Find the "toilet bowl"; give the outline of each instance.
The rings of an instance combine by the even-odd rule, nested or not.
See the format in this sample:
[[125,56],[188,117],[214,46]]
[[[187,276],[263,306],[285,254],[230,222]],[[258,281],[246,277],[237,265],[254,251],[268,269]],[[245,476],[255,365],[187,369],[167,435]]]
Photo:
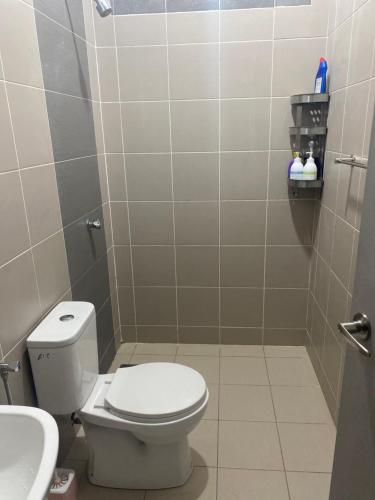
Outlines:
[[208,404],[209,394],[204,378],[191,368],[176,363],[149,363],[118,369],[115,374],[99,375],[98,370],[95,310],[92,304],[81,302],[65,302],[59,304],[32,333],[27,341],[39,405],[52,414],[66,414],[77,412],[84,428],[89,449],[88,478],[94,484],[115,488],[146,489],[175,487],[184,484],[192,471],[191,453],[187,437],[200,421]]

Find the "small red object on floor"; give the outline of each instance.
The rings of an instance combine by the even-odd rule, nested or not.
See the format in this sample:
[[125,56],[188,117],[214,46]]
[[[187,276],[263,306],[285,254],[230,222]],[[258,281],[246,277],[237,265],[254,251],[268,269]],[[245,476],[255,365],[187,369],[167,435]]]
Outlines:
[[48,500],[77,500],[77,483],[76,476],[74,471],[69,469],[56,469],[54,481],[53,480],[48,498]]

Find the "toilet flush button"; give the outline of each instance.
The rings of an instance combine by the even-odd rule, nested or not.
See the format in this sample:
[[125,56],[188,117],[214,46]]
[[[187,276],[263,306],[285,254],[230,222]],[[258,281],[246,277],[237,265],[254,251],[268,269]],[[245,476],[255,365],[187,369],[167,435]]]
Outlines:
[[62,316],[58,319],[63,322],[67,322],[72,320],[74,319],[74,315],[70,314],[67,314]]

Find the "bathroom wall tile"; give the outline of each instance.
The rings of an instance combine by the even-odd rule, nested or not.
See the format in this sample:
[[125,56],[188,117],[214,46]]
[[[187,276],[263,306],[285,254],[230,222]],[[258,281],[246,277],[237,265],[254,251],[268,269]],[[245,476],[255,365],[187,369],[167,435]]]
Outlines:
[[352,84],[373,77],[371,65],[369,63],[369,58],[370,54],[373,54],[375,37],[373,27],[371,21],[374,17],[375,13],[373,2],[368,2],[353,15],[353,25],[352,40],[350,54],[349,77],[349,83]]
[[266,276],[266,287],[277,288],[308,288],[309,282],[310,263],[311,253],[311,247],[295,246],[269,246],[267,249]]
[[312,226],[313,220],[314,202],[306,200],[296,201],[270,201],[268,209],[267,236],[267,243],[270,245],[310,245],[312,242]]
[[217,202],[197,202],[193,203],[185,202],[177,202],[174,207],[175,213],[175,221],[176,245],[217,245],[219,241],[219,207]]
[[67,259],[64,236],[63,231],[58,233],[37,245],[33,249],[33,253],[37,280],[41,303],[42,312],[45,312],[59,300],[69,287],[70,283]]
[[[104,256],[99,260],[97,260],[93,267],[85,274],[81,276],[77,282],[72,287],[72,299],[76,301],[85,301],[93,303],[97,312],[103,305],[110,295],[107,258]],[[70,258],[69,252],[67,252],[68,257],[70,261]]]
[[206,100],[204,101],[175,101],[171,102],[171,114],[172,140],[173,150],[183,152],[193,151],[198,152],[209,151],[214,152],[218,150],[219,140],[219,130],[218,125],[219,109],[219,105],[218,101],[212,100]]
[[102,116],[104,135],[104,145],[106,153],[123,153],[123,140],[121,134],[122,127],[121,126],[121,106],[116,103],[103,103],[101,106]]
[[178,298],[179,324],[186,326],[215,326],[219,325],[219,288],[184,288],[180,287],[177,290]]
[[161,326],[137,326],[138,342],[145,342],[170,343],[177,344],[177,327],[173,326],[168,326],[165,325]]
[[227,246],[229,247],[221,246],[220,251],[220,275],[222,287],[263,287],[264,279],[264,246],[258,246],[251,247],[243,246]]
[[66,225],[85,214],[95,209],[102,203],[100,191],[100,186],[98,166],[96,157],[89,157],[64,162],[56,164],[56,175],[61,207],[61,213],[63,224]]
[[0,172],[10,171],[18,168],[17,158],[16,153],[11,124],[9,111],[6,96],[4,83],[0,82]]
[[108,197],[108,188],[107,171],[106,160],[105,155],[98,155],[97,157],[99,174],[100,188],[101,195],[103,204],[108,202],[109,198]]
[[[61,27],[43,15],[36,11],[36,19],[39,43],[40,55],[42,65],[44,84],[46,89],[71,95],[87,98],[91,98],[89,72],[86,45],[82,39],[76,36],[71,32]],[[70,67],[70,71],[65,70]]]
[[295,290],[266,289],[265,296],[265,328],[303,328],[306,322],[307,300],[307,290]]
[[[343,286],[331,271],[330,277],[330,281],[328,302],[327,315],[328,323],[331,329],[335,332],[337,332],[337,323],[347,320],[347,292]],[[342,340],[342,345],[344,345],[344,340]]]
[[226,201],[221,203],[221,222],[220,239],[222,245],[263,245],[265,242],[265,216],[266,218],[265,202],[259,201]]
[[106,243],[108,250],[113,244],[113,235],[111,217],[110,203],[106,203],[102,205],[104,228],[104,230]]
[[132,243],[136,245],[169,245],[173,244],[173,211],[172,204],[167,202],[133,202],[129,203],[130,223],[132,238]]
[[349,284],[348,289],[349,293],[353,295],[354,291],[356,275],[357,264],[358,252],[359,236],[359,232],[356,231],[354,234],[353,251],[351,265],[349,280]]
[[248,327],[246,326],[258,327],[262,325],[263,319],[263,289],[236,288],[221,288],[221,305],[220,309],[221,321],[221,325],[233,327]]
[[171,94],[171,99],[202,99],[217,98],[219,94],[219,46],[216,44],[205,44],[203,45],[178,45],[169,47],[170,92]]
[[[46,92],[48,115],[52,139],[54,157],[55,161],[63,161],[68,159],[88,156],[96,154],[96,142],[91,101],[85,100],[50,92]],[[44,161],[42,163],[48,163]]]
[[344,124],[342,148],[342,152],[349,155],[353,154],[360,155],[362,154],[363,146],[363,139],[365,131],[365,123],[363,118],[366,114],[369,91],[369,82],[362,82],[364,83],[347,88],[346,101],[344,120]]
[[293,120],[289,98],[273,98],[272,101],[271,133],[271,150],[290,150],[290,144],[289,127],[293,125]]
[[116,268],[116,277],[118,286],[132,286],[132,276],[131,255],[131,251],[129,246],[114,246],[114,252]]
[[114,245],[125,245],[129,244],[129,235],[128,214],[127,203],[111,203],[111,213],[113,228],[113,241]]
[[354,0],[337,0],[336,15],[336,27],[337,27],[346,19],[352,15],[353,11]]
[[[108,172],[109,196],[111,201],[125,201],[126,199],[125,167],[124,159],[124,155],[120,154],[110,154],[106,155],[106,159]],[[99,171],[100,174],[100,168]]]
[[[3,13],[0,20],[0,45],[2,49],[2,56],[5,76],[7,80],[37,87],[43,87],[43,81],[34,13],[34,10],[21,2],[14,2],[10,0],[5,0],[3,7]],[[27,44],[23,38],[20,33],[27,34]]]
[[137,14],[156,13],[165,12],[165,0],[135,0],[115,0],[114,5],[114,15]]
[[[112,297],[116,292],[117,294],[116,285],[116,278],[115,261],[115,257],[114,253],[115,247],[111,246],[113,247],[108,251],[107,255],[108,271],[110,290]],[[122,265],[122,263],[119,264]]]
[[102,155],[105,151],[104,144],[104,136],[103,123],[101,111],[102,106],[97,102],[92,102],[92,107],[94,126],[95,137],[96,143],[97,153]]
[[264,330],[263,341],[264,345],[275,346],[275,345],[284,346],[304,346],[306,342],[306,329],[304,328],[297,329],[295,328],[292,329],[288,328],[278,328],[274,329],[270,328],[265,328]]
[[[349,19],[341,25],[335,32],[333,36],[333,47],[330,82],[330,89],[333,91],[340,89],[346,86],[348,77],[348,68],[350,53],[350,49],[352,25],[352,19]],[[332,100],[330,104],[332,106]]]
[[[133,294],[133,289],[129,287],[121,287],[121,285],[118,289],[119,306],[120,312],[120,317],[121,325],[135,325],[134,299]],[[125,335],[125,339],[129,342],[133,338]]]
[[[261,42],[223,44],[221,50],[221,94],[222,98],[241,97],[268,97],[271,92],[271,76],[272,42],[266,41],[259,41]],[[252,71],[255,65],[258,67],[259,71]]]
[[78,34],[85,39],[84,18],[82,2],[77,3],[73,0],[68,0],[61,4],[60,2],[54,3],[47,0],[34,0],[34,2],[28,2],[34,5],[35,8],[42,12],[47,16],[74,33]]
[[354,229],[345,222],[336,217],[333,242],[332,257],[332,268],[338,277],[347,288],[349,284],[350,268],[352,255],[354,235]]
[[151,154],[139,154],[133,155],[128,153],[125,157],[126,172],[129,200],[140,201],[167,201],[172,200],[171,159],[170,155],[164,154],[153,155]]
[[178,12],[193,11],[218,10],[219,8],[219,0],[166,0],[167,12]]
[[176,325],[176,293],[174,288],[152,287],[136,287],[135,292],[136,301],[137,321],[139,325]]
[[171,246],[135,246],[132,248],[134,275],[134,282],[136,286],[175,286],[175,261],[174,248]]
[[11,113],[18,156],[21,168],[24,167],[52,163],[53,159],[50,128],[47,113],[44,91],[36,89],[30,87],[8,84],[7,87]]
[[[163,14],[142,14],[144,15],[130,16],[114,16],[114,20],[116,33],[116,43],[118,47],[125,46],[150,45],[159,45],[166,44],[166,16]],[[172,43],[169,33],[169,41]],[[169,19],[168,21],[168,28],[169,26]]]
[[318,224],[318,249],[319,253],[324,260],[330,265],[331,260],[332,246],[333,239],[334,221],[334,214],[330,211],[325,208],[326,207],[321,207],[319,215]]
[[174,199],[178,201],[185,201],[218,200],[219,196],[219,155],[216,153],[184,153],[180,154],[174,154],[172,159],[173,163],[173,171]]
[[55,167],[53,164],[29,169],[25,169],[21,171],[21,176],[30,233],[31,243],[34,244],[50,235],[54,233],[60,228],[62,223],[60,209],[60,205],[56,178]]
[[355,226],[360,213],[361,207],[359,191],[361,174],[360,169],[354,169],[347,165],[341,164],[339,167],[338,194],[337,201],[336,213],[345,220],[352,225]]
[[[82,218],[64,228],[64,233],[69,266],[70,277],[73,284],[81,275],[94,265],[97,259],[106,254],[106,243],[104,231],[88,231],[86,227],[86,222],[88,217],[86,213]],[[94,220],[98,217],[103,222],[103,214],[101,208],[90,213],[89,217]]]
[[27,223],[25,210],[23,201],[21,184],[18,172],[11,172],[0,176],[0,204],[2,216],[0,220],[0,232],[4,235],[0,249],[0,266],[10,260],[16,255],[26,250],[29,245],[29,240]]
[[178,286],[201,286],[210,287],[212,286],[219,287],[219,247],[211,246],[207,247],[201,246],[191,246],[184,247],[178,246],[176,249],[176,262],[177,282]]
[[[179,344],[219,344],[219,327],[197,327],[179,326]],[[203,352],[201,348],[199,348],[199,352]]]
[[87,0],[82,0],[83,21],[86,41],[90,43],[91,45],[95,45],[95,39],[94,24],[92,4]]
[[316,302],[313,298],[309,304],[309,308],[311,308],[312,323],[309,332],[311,337],[312,345],[321,360],[323,356],[323,352],[325,336],[327,325],[324,317]]
[[99,370],[100,373],[107,373],[114,359],[116,352],[112,317],[111,302],[108,300],[97,315],[97,324],[98,346]]
[[123,128],[125,151],[129,153],[133,152],[137,153],[166,152],[170,151],[169,109],[168,102],[155,102],[151,103],[130,103],[122,104]]
[[341,349],[339,343],[338,343],[334,334],[328,326],[326,331],[324,347],[323,356],[322,358],[323,362],[323,366],[326,372],[328,380],[335,394],[337,394],[339,383],[340,378],[341,362]]
[[98,47],[106,47],[115,46],[115,37],[114,22],[115,16],[111,15],[103,18],[95,11],[93,17],[95,31],[96,43]]
[[267,188],[268,152],[228,152],[221,154],[221,176],[220,183],[222,200],[258,200],[266,199]]
[[262,329],[258,328],[241,328],[235,327],[236,328],[221,327],[221,344],[224,345],[260,345],[262,344]]
[[264,150],[268,149],[269,123],[269,113],[270,99],[264,99],[244,100],[238,99],[236,100],[225,100],[221,101],[221,149],[229,151],[240,151],[245,150],[249,151]]
[[[314,39],[282,40],[276,40],[274,47],[273,93],[274,96],[289,96],[295,94],[310,92],[313,90],[313,77],[316,73],[317,68],[316,66],[319,59],[325,52],[325,38],[316,38]],[[294,61],[300,61],[297,66]]]
[[3,352],[6,353],[12,348],[26,335],[30,333],[40,319],[41,313],[35,276],[31,253],[27,252],[0,269],[0,277],[1,283],[7,283],[7,287],[1,287],[0,292],[0,301],[2,313],[0,316],[1,343]]
[[[311,6],[311,1],[299,0],[282,0],[276,2],[276,6],[281,5],[285,7],[280,9],[275,9],[275,39],[290,38],[303,38],[326,37],[328,20],[328,15],[327,2],[324,0],[315,0]],[[307,5],[307,8],[295,8],[296,5]],[[305,21],[307,17],[308,22]],[[290,7],[285,6],[290,5]]]
[[222,0],[220,5],[222,10],[231,9],[248,9],[259,8],[274,7],[274,0],[240,0],[240,2],[237,0]]
[[[100,100],[100,93],[99,70],[97,57],[96,46],[86,45],[87,53],[88,64],[90,83],[91,99],[97,102],[101,101]],[[117,65],[116,68],[116,76],[110,86],[114,86],[114,84],[117,80]],[[107,76],[106,74],[102,81],[104,82],[106,76]]]
[[341,148],[343,128],[344,112],[346,90],[340,90],[331,94],[330,103],[330,108],[329,112],[327,126],[328,124],[327,147],[327,151],[341,152]]
[[117,76],[117,65],[116,48],[97,48],[98,70],[100,86],[100,96],[102,101],[119,101],[119,88]]
[[330,272],[329,268],[326,262],[322,260],[319,256],[317,260],[316,281],[315,290],[313,290],[316,300],[325,315],[327,311],[328,295],[329,279]]
[[268,40],[272,39],[273,35],[273,13],[272,9],[240,9],[221,11],[221,41],[225,42],[234,41]]
[[219,11],[194,11],[196,12],[172,13],[168,13],[168,40],[170,44],[191,43],[200,43],[219,42]]
[[162,100],[168,98],[168,86],[167,51],[166,47],[160,46],[152,47],[123,47],[118,49],[118,61],[120,85],[120,95],[122,101],[139,100],[139,101],[152,100]]

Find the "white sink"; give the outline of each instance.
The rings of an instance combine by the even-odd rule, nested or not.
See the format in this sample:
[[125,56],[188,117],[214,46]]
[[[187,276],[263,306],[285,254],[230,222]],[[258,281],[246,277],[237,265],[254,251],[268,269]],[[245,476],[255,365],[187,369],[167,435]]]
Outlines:
[[59,440],[58,435],[58,429],[55,421],[51,415],[40,409],[24,406],[14,406],[0,405],[0,497],[9,500],[43,500],[48,493],[53,475],[57,457]]

